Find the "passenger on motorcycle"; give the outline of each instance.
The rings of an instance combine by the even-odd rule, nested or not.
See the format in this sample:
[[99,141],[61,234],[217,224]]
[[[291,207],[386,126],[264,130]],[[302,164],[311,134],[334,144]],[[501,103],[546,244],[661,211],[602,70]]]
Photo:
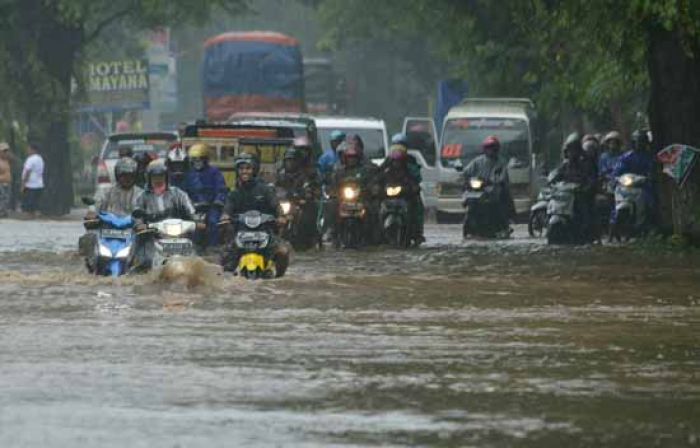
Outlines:
[[98,193],[95,198],[94,210],[89,210],[84,218],[84,226],[88,232],[79,238],[79,252],[87,258],[88,271],[93,272],[95,264],[95,246],[97,242],[97,236],[94,231],[99,224],[98,213],[107,212],[119,215],[131,215],[136,206],[138,197],[143,193],[142,189],[135,185],[138,165],[131,157],[121,157],[115,166],[116,184],[109,189]]
[[335,129],[331,134],[330,145],[319,158],[317,162],[317,169],[322,182],[325,184],[329,183],[333,173],[334,168],[338,161],[339,157],[337,150],[340,144],[345,140],[346,136],[344,132]]
[[[402,152],[406,156],[405,161],[406,169],[413,180],[418,186],[418,193],[413,198],[416,202],[412,204],[412,217],[414,221],[416,232],[415,238],[418,245],[425,241],[424,234],[424,205],[420,193],[420,184],[422,181],[421,167],[416,158],[408,153],[408,138],[406,134],[400,133],[392,136],[392,145],[390,149],[390,155],[395,151]],[[391,160],[386,160],[379,169],[384,172],[386,164]]]
[[578,218],[580,223],[580,238],[585,242],[590,242],[595,235],[594,221],[595,211],[595,197],[597,177],[596,172],[588,157],[584,154],[581,138],[578,133],[571,133],[565,141],[562,150],[563,160],[559,167],[550,175],[549,181],[550,185],[559,182],[577,183],[579,187],[575,197],[574,206],[575,214]]
[[505,236],[510,235],[511,231],[509,223],[516,215],[514,203],[511,194],[507,165],[499,156],[501,146],[499,139],[495,136],[487,136],[482,143],[483,154],[479,155],[469,163],[462,174],[465,190],[469,184],[470,179],[475,178],[479,178],[495,187],[494,191],[499,205],[495,219],[497,228],[501,229],[498,232]]
[[[648,180],[644,186],[644,191],[645,199],[650,206],[646,208],[649,212],[649,222],[653,224],[656,210],[656,200],[654,192],[653,180],[654,168],[654,159],[650,152],[650,142],[647,131],[643,130],[635,130],[632,135],[632,149],[624,153],[619,159],[613,171],[613,178],[615,179],[625,174],[634,174],[647,177]],[[611,216],[611,222],[615,222],[616,216]]]
[[209,160],[209,146],[199,143],[189,147],[188,154],[190,168],[185,177],[184,188],[193,203],[198,213],[206,213],[207,235],[197,235],[197,242],[200,247],[214,247],[219,245],[219,231],[217,226],[221,216],[228,192],[223,175],[217,167],[210,165]]
[[187,154],[180,143],[174,143],[171,147],[167,155],[167,165],[169,181],[169,184],[184,190],[185,178],[188,168]]
[[153,254],[153,246],[154,240],[151,234],[144,233],[148,224],[171,218],[192,221],[197,221],[194,206],[185,192],[174,186],[169,185],[166,165],[164,159],[158,159],[149,163],[145,175],[147,185],[145,191],[137,198],[133,213],[136,224],[135,228],[138,233],[142,233],[136,239],[135,266],[150,267]]
[[147,189],[147,179],[146,170],[150,163],[158,158],[157,154],[149,152],[139,152],[132,157],[137,163],[138,167],[136,180],[136,184],[143,189]]
[[[243,153],[237,156],[234,162],[236,177],[236,189],[230,192],[227,198],[220,224],[225,234],[227,247],[222,257],[222,265],[226,271],[232,272],[236,270],[241,253],[235,245],[232,237],[235,233],[234,218],[239,215],[251,211],[255,211],[276,217],[280,226],[286,223],[284,219],[274,187],[258,177],[259,165],[257,158],[251,154]],[[282,275],[288,267],[290,250],[288,244],[276,236],[271,243],[278,276]]]
[[614,177],[613,173],[621,154],[621,150],[623,145],[620,133],[616,131],[611,131],[603,138],[603,151],[600,156],[598,166],[599,176],[607,191],[611,193],[614,188]]
[[294,140],[294,146],[286,150],[284,156],[283,167],[278,171],[277,182],[277,186],[291,192],[297,192],[303,189],[307,190],[305,195],[315,199],[317,199],[320,193],[320,185],[317,173],[306,161],[309,160],[312,149],[310,142],[306,137],[301,137]]

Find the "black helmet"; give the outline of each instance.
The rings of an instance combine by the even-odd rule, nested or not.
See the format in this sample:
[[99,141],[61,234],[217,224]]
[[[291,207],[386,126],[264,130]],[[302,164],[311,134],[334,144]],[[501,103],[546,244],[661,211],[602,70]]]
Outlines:
[[247,164],[253,166],[253,175],[257,177],[259,170],[259,165],[257,157],[251,154],[247,153],[240,153],[234,160],[234,168],[237,173],[241,165]]
[[633,149],[637,150],[646,149],[650,143],[647,131],[641,129],[633,132],[632,137],[632,141]]
[[121,175],[128,174],[136,175],[138,170],[138,166],[137,162],[133,159],[129,157],[123,157],[119,159],[114,168],[115,176],[118,179]]
[[577,132],[573,132],[565,140],[563,145],[562,150],[565,154],[572,152],[581,154],[582,150],[582,142],[580,134]]
[[158,159],[151,161],[148,165],[146,169],[146,181],[148,186],[150,186],[151,180],[152,177],[158,175],[163,175],[167,181],[168,176],[167,175],[167,167],[164,159]]

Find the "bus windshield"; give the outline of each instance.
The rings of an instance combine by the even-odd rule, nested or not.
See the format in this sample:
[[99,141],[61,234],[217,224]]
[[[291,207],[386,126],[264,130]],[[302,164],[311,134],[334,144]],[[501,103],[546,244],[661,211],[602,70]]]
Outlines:
[[487,136],[494,135],[501,141],[501,157],[507,160],[516,159],[518,162],[528,164],[530,156],[529,152],[529,135],[527,121],[520,119],[492,118],[460,118],[448,120],[445,125],[440,158],[444,167],[453,167],[455,162],[461,158],[464,166],[482,152],[481,143]]

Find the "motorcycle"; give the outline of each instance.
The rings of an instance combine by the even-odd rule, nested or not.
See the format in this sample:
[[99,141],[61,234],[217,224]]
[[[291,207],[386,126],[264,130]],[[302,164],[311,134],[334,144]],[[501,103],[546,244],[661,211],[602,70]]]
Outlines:
[[283,214],[286,219],[287,223],[281,230],[281,234],[282,238],[290,242],[295,249],[300,250],[306,250],[314,246],[319,240],[319,236],[316,221],[318,215],[313,198],[309,193],[305,194],[302,192],[308,192],[308,184],[305,184],[301,194],[287,192],[282,189],[278,190],[278,195]]
[[528,224],[528,232],[531,237],[536,238],[542,237],[547,227],[547,207],[552,195],[552,188],[546,187],[540,190],[537,200],[530,209]]
[[138,233],[140,235],[152,235],[154,239],[153,249],[154,249],[151,259],[151,265],[145,267],[151,269],[163,267],[165,265],[183,257],[191,257],[196,255],[195,246],[191,238],[193,234],[199,227],[196,222],[178,219],[166,219],[161,221],[147,224],[146,229]]
[[576,196],[576,192],[579,188],[579,184],[567,182],[557,182],[552,187],[551,192],[551,196],[547,205],[547,244],[561,244],[569,242],[575,242],[578,234],[578,225],[575,219],[574,208]]
[[[123,216],[106,212],[99,212],[95,219],[84,221],[86,230],[96,230],[96,242],[93,256],[85,260],[89,270],[96,275],[118,277],[128,272],[132,256],[132,248],[135,237],[133,230],[134,222],[132,216]],[[91,198],[82,198],[82,202],[94,209],[95,201]],[[94,263],[92,267],[90,261]]]
[[380,208],[380,214],[383,225],[383,238],[385,242],[399,248],[406,248],[410,246],[412,233],[410,230],[410,223],[408,211],[408,203],[406,199],[402,197],[404,187],[400,185],[387,185],[385,189],[385,198],[382,202]]
[[236,274],[251,280],[262,278],[269,278],[278,277],[284,274],[278,272],[270,249],[276,223],[275,216],[263,214],[258,211],[249,211],[234,218],[237,224],[234,240],[235,247],[241,253],[236,270]]
[[363,229],[367,210],[361,199],[361,189],[359,183],[353,180],[349,180],[341,184],[339,191],[339,198],[337,224],[335,239],[335,245],[337,249],[342,246],[346,248],[357,248],[363,244]]
[[496,188],[493,184],[481,178],[474,177],[469,179],[464,193],[462,199],[462,204],[466,209],[463,227],[463,235],[466,239],[469,235],[490,238],[496,237],[500,229],[496,219],[499,207]]
[[610,240],[616,238],[619,242],[623,237],[627,240],[636,235],[643,232],[648,224],[648,206],[644,191],[644,187],[648,180],[645,176],[628,173],[621,176],[617,179],[614,195],[615,195],[615,213],[610,230]]

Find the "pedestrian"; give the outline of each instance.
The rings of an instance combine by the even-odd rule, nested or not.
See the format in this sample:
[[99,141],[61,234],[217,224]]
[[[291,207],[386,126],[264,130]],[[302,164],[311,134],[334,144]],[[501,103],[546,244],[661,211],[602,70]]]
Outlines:
[[10,162],[10,146],[5,142],[0,142],[0,218],[5,218],[9,216],[10,206],[10,200],[12,185],[12,174]]
[[37,218],[39,213],[39,204],[44,187],[44,161],[39,152],[39,146],[30,141],[27,148],[28,156],[24,164],[22,176],[22,186],[23,200],[22,207],[23,211],[29,215],[29,217]]

